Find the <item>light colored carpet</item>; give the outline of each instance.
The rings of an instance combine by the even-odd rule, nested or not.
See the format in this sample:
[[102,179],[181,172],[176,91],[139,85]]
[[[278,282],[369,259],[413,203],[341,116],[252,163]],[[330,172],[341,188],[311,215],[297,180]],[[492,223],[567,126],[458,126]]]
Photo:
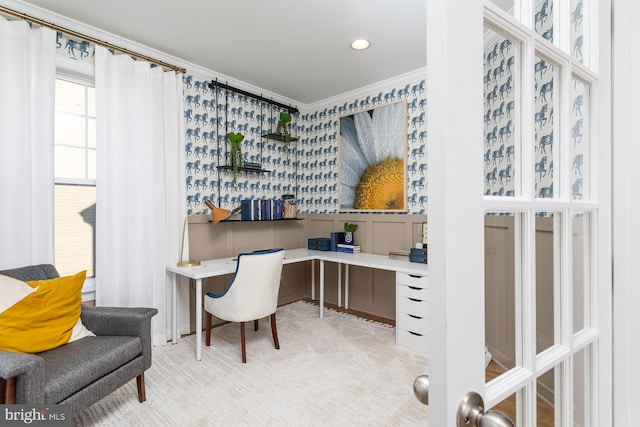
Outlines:
[[281,349],[275,351],[268,320],[261,320],[260,331],[254,332],[252,324],[247,324],[247,365],[241,362],[239,324],[229,324],[213,329],[211,347],[203,346],[202,362],[195,361],[195,336],[189,336],[176,344],[153,348],[153,366],[145,373],[147,402],[139,404],[134,380],[86,410],[76,422],[81,426],[385,426],[427,425],[428,408],[418,402],[413,395],[412,386],[414,379],[427,371],[427,358],[423,354],[395,345],[395,328],[326,309],[324,321],[318,317],[318,308],[311,304],[300,301],[278,308],[277,325]]

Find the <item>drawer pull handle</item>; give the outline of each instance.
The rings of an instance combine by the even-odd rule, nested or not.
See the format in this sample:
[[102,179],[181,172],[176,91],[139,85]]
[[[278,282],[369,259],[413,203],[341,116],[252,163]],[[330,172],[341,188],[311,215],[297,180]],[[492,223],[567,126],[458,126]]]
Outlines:
[[417,278],[422,278],[423,276],[418,275],[408,274],[410,277]]
[[420,290],[423,288],[411,286],[409,286],[408,285],[409,289],[416,290]]
[[408,314],[409,317],[416,319],[422,319],[424,318],[416,315]]
[[407,331],[411,334],[417,336],[422,336],[424,335],[415,332],[409,331]]
[[423,300],[421,300],[413,298],[407,298],[410,300],[416,302],[423,302]]

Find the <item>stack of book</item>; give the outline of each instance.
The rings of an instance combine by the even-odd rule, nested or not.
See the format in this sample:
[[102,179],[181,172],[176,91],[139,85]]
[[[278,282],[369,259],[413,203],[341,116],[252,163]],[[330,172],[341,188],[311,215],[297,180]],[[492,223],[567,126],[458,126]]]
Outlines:
[[393,250],[389,251],[389,258],[391,259],[409,261],[410,255],[410,251],[408,250]]
[[337,251],[339,252],[356,254],[354,253],[360,253],[361,249],[359,245],[339,244],[337,244]]
[[276,220],[282,219],[282,204],[280,199],[245,199],[241,201],[241,220],[246,221],[253,221]]
[[261,170],[261,163],[253,162],[249,162],[245,161],[243,164],[243,167],[249,169]]

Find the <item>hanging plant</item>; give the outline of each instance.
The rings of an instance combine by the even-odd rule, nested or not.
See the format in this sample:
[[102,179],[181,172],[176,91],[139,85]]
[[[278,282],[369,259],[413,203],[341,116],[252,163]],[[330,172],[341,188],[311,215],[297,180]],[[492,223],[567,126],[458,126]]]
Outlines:
[[276,134],[282,137],[282,139],[285,145],[285,149],[287,154],[287,159],[289,154],[289,147],[291,140],[291,136],[288,129],[288,123],[290,123],[292,119],[291,114],[285,113],[280,113],[278,122],[276,130]]
[[230,143],[230,159],[234,177],[234,183],[238,182],[237,181],[237,176],[238,168],[244,165],[241,148],[241,143],[245,137],[241,133],[237,133],[229,132],[226,136]]

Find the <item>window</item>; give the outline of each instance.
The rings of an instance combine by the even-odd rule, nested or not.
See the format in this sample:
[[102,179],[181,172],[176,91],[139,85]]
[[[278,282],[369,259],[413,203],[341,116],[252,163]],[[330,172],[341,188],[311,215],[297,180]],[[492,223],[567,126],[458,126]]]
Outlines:
[[70,275],[82,270],[87,270],[87,279],[83,291],[83,300],[93,300],[95,270],[96,180],[96,137],[95,90],[92,82],[62,76],[56,80],[55,97],[55,158],[54,163],[55,185],[55,260],[56,266],[61,275]]

